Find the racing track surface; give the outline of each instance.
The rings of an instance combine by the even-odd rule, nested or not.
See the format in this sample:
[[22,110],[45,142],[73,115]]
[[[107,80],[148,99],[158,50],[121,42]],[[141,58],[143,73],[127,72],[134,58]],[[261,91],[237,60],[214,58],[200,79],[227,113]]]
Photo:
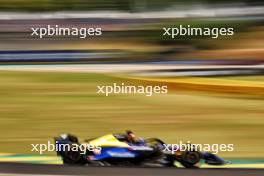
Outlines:
[[98,176],[116,176],[120,175],[125,176],[133,176],[137,175],[137,176],[141,175],[146,176],[177,176],[175,175],[184,176],[243,176],[264,176],[264,169],[239,169],[241,168],[233,169],[194,169],[172,168],[147,168],[117,167],[99,167],[77,166],[50,165],[12,163],[0,163],[0,175],[38,175],[36,176],[45,175],[51,175],[55,176],[60,175],[71,175],[71,176],[75,175]]

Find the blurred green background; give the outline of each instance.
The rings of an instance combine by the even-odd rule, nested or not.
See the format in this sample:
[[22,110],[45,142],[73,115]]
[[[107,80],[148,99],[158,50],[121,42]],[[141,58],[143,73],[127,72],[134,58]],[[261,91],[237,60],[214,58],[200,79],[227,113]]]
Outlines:
[[[234,144],[234,152],[227,152],[219,153],[223,156],[234,157],[254,157],[263,158],[263,127],[264,123],[263,118],[263,97],[254,97],[242,95],[203,92],[183,89],[185,88],[175,90],[169,86],[169,94],[165,95],[154,95],[150,98],[143,95],[112,95],[108,97],[96,94],[96,85],[110,85],[114,82],[120,83],[124,81],[132,85],[143,84],[140,82],[120,78],[120,75],[91,74],[92,73],[53,73],[11,72],[1,72],[0,77],[1,86],[0,89],[0,118],[1,122],[0,126],[1,152],[22,153],[30,153],[30,143],[45,143],[53,137],[61,133],[68,132],[75,134],[82,140],[114,132],[122,132],[127,129],[133,129],[139,136],[148,137],[158,137],[170,143],[177,143],[181,140],[186,141],[190,140],[194,143],[225,144],[229,143]],[[263,76],[254,78],[253,83],[259,81],[263,82]]]

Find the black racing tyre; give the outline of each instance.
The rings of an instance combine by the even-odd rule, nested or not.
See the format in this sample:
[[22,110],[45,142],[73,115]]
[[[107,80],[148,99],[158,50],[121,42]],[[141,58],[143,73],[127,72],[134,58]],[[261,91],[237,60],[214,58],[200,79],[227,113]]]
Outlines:
[[82,156],[79,151],[67,151],[66,150],[65,155],[63,159],[64,164],[81,164],[82,162],[83,157]]
[[74,135],[70,134],[68,134],[68,140],[73,143],[79,143],[79,142],[78,138]]
[[64,165],[65,164],[70,164],[68,165],[77,164],[81,164],[85,163],[85,159],[83,154],[82,156],[80,149],[79,148],[79,142],[78,138],[74,135],[70,134],[63,134],[63,137],[61,134],[61,137],[57,138],[55,138],[55,141],[60,140],[64,142],[63,145],[64,146],[62,151],[58,152],[58,156],[59,155],[62,157]]
[[188,151],[184,152],[182,156],[181,163],[184,167],[189,168],[196,168],[196,166],[195,165],[199,163],[201,159],[201,154],[199,152],[195,151]]

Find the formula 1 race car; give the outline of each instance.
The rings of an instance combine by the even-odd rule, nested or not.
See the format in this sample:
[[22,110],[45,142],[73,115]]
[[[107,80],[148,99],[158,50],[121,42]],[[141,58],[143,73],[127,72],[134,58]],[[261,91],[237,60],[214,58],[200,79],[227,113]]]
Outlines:
[[[64,134],[54,138],[56,145],[67,145],[71,147],[66,147],[63,149],[57,150],[57,155],[61,156],[64,164],[73,165],[81,165],[104,166],[128,166],[161,167],[174,167],[180,164],[187,168],[195,168],[199,167],[199,163],[204,159],[204,163],[211,165],[224,165],[230,163],[227,161],[214,154],[208,152],[192,151],[188,150],[184,151],[172,151],[172,149],[166,146],[164,142],[159,139],[153,138],[146,139],[131,143],[127,139],[126,134],[110,134],[97,138],[87,140],[83,143],[79,143],[78,139],[76,136],[69,134]],[[82,144],[87,144],[90,146],[96,146],[93,151],[86,148],[84,153],[81,149]],[[72,149],[78,145],[80,148],[77,147],[77,151]]]

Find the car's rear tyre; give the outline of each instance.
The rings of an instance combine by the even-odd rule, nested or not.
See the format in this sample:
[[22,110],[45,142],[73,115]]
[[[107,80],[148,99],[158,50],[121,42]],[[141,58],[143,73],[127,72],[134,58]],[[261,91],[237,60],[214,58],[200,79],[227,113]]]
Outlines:
[[63,159],[63,163],[66,164],[72,165],[75,164],[85,164],[84,156],[81,154],[79,150],[76,150],[76,146],[72,146],[75,145],[79,145],[79,143],[78,138],[74,135],[68,134],[67,137],[70,143],[71,147],[67,150],[65,151]]
[[184,152],[182,156],[181,163],[184,167],[189,168],[197,168],[196,164],[197,165],[200,162],[201,158],[201,154],[199,152],[195,151],[188,151]]
[[66,151],[63,157],[63,162],[64,164],[73,165],[83,165],[87,163],[87,159],[85,159],[85,155],[81,154],[80,151],[73,151],[69,150],[71,151]]
[[70,134],[68,134],[67,137],[70,142],[75,143],[79,143],[79,142],[78,138],[74,135]]

